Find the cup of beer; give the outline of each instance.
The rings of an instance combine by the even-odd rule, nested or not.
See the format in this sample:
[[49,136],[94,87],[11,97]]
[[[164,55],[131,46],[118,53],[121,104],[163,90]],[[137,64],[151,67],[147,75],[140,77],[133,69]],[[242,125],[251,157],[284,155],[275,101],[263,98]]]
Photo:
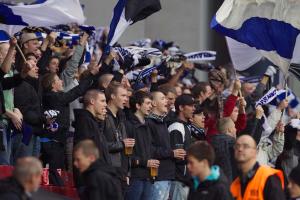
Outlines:
[[133,154],[133,147],[125,147],[125,155],[129,156]]
[[154,178],[158,176],[158,168],[152,167],[150,167],[150,175],[153,179]]

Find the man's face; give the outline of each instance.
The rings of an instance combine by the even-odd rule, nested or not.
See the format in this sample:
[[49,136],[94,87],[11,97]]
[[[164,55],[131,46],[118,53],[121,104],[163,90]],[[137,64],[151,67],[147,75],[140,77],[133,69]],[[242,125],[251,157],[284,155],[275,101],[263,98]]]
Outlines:
[[25,43],[24,42],[25,53],[35,53],[40,46],[40,44],[38,40],[31,40],[29,41]]
[[82,151],[83,150],[79,149],[78,150],[74,152],[74,165],[80,172],[81,173],[82,173],[87,170],[90,166],[95,160],[93,156],[85,156]]
[[106,109],[107,106],[106,99],[104,94],[98,94],[97,98],[96,98],[94,106],[96,113],[97,116],[102,120],[104,120],[106,115],[107,110]]
[[39,69],[36,64],[37,64],[36,61],[37,60],[33,57],[29,59],[28,58],[27,62],[30,66],[31,69],[30,70],[27,74],[32,78],[33,78],[37,79],[39,76],[38,71]]
[[195,110],[194,104],[192,105],[188,105],[180,106],[185,119],[188,120],[192,119],[193,115],[193,114]]
[[205,128],[205,116],[203,112],[199,114],[194,114],[192,119],[192,123],[198,127],[199,128]]
[[235,158],[238,163],[244,163],[256,158],[256,149],[255,144],[248,139],[247,137],[241,136],[241,137],[237,139],[235,146],[234,145]]
[[173,93],[169,92],[168,93],[166,97],[168,102],[167,106],[168,110],[169,111],[174,108],[176,97],[177,96]]
[[54,73],[58,73],[59,69],[59,60],[56,58],[52,58],[50,62],[49,63],[48,68],[49,72]]
[[231,117],[232,121],[235,122],[237,121],[238,117],[239,111],[238,107],[234,107],[233,111],[230,117]]
[[194,156],[188,156],[188,162],[187,167],[191,175],[197,177],[201,174],[203,173],[203,161],[201,161],[197,160]]
[[56,75],[55,74],[54,82],[52,84],[52,88],[57,91],[63,91],[64,90],[63,85],[63,83],[61,79]]
[[242,91],[243,89],[244,96],[248,96],[252,94],[256,88],[254,84],[250,83],[244,83],[242,86]]
[[157,111],[163,114],[166,114],[168,112],[167,105],[167,100],[164,94],[160,92],[158,92],[155,96],[153,100],[153,105]]
[[145,98],[143,103],[142,104],[139,109],[143,115],[148,116],[150,114],[152,107],[152,100],[148,98]]
[[300,196],[300,186],[296,184],[293,180],[289,180],[288,187],[289,193],[291,198],[296,198]]
[[125,106],[127,101],[128,101],[127,90],[125,88],[121,87],[120,86],[117,90],[116,94],[112,95],[114,96],[114,104],[120,109],[124,109]]

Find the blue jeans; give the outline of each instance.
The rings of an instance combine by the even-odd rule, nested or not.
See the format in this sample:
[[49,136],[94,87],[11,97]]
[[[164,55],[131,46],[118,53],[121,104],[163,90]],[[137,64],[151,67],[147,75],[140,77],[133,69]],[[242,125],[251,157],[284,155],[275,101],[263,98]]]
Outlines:
[[150,181],[144,180],[132,180],[131,179],[130,184],[127,188],[125,194],[125,200],[151,200],[151,196],[152,184]]
[[11,152],[11,164],[14,166],[18,158],[29,156],[32,156],[39,157],[40,153],[40,140],[38,136],[33,135],[28,146],[22,142],[23,135],[21,134],[17,134],[12,137]]
[[0,165],[10,165],[10,161],[11,145],[11,135],[10,130],[7,125],[3,124],[1,129],[2,129],[0,134],[2,134],[3,142],[3,146],[5,149],[4,151],[0,151]]
[[171,186],[171,181],[156,181],[152,186],[152,192],[151,199],[154,200],[168,200],[169,196],[169,194]]
[[170,194],[172,200],[186,200],[188,196],[189,191],[189,187],[188,187],[181,182],[177,181],[173,181],[171,185],[171,189]]

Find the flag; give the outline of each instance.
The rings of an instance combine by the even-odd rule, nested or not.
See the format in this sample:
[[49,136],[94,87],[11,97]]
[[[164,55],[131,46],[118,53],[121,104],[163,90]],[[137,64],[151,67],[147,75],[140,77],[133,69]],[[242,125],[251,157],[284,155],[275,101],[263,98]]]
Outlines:
[[114,9],[113,13],[113,17],[110,26],[110,30],[108,36],[108,40],[107,44],[112,47],[118,40],[122,34],[127,28],[128,26],[133,24],[146,18],[154,13],[159,11],[161,8],[160,0],[119,0]]
[[299,14],[300,5],[300,1],[277,1],[261,0],[257,1],[241,0],[225,0],[213,19],[212,18],[211,26],[213,29],[242,43],[244,43],[261,51],[262,54],[276,65],[287,75],[290,62],[294,53],[294,49],[298,39],[299,41],[300,25],[300,12]]
[[0,31],[0,43],[4,43],[9,42],[10,38],[9,36],[5,31],[1,30]]
[[253,47],[249,47],[249,46],[243,43],[237,41],[229,37],[226,37],[226,40],[231,59],[233,65],[235,69],[239,71],[243,71],[248,69],[255,64],[261,60],[263,56],[262,55],[258,50]]
[[269,102],[271,106],[278,106],[280,102],[286,99],[288,100],[289,108],[296,112],[300,112],[300,101],[298,97],[296,96],[292,90],[288,89],[288,91],[282,89],[282,90],[277,91],[277,96],[270,102]]
[[11,35],[17,32],[26,26],[33,26],[42,27],[53,26],[61,24],[73,23],[84,24],[85,19],[79,0],[48,0],[44,1],[41,1],[41,3],[32,5],[18,5],[10,6],[0,2],[0,29],[5,30]]

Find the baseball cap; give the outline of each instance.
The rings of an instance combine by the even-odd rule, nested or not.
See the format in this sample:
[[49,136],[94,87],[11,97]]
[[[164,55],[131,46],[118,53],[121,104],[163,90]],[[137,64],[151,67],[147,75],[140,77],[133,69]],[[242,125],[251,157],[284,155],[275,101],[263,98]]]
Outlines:
[[195,103],[195,102],[194,98],[191,95],[187,94],[184,94],[176,98],[175,103],[175,109],[178,110],[179,110],[179,106],[192,105],[196,104]]

